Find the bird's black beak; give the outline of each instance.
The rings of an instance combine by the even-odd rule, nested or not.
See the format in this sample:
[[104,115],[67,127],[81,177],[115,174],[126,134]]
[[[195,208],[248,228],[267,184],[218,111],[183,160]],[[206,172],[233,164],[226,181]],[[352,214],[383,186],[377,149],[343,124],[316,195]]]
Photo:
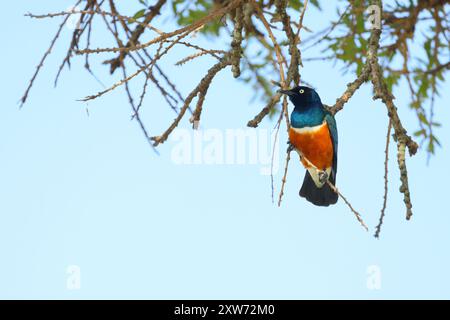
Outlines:
[[289,96],[293,95],[295,93],[291,90],[281,90],[281,89],[277,91],[280,93],[285,94]]

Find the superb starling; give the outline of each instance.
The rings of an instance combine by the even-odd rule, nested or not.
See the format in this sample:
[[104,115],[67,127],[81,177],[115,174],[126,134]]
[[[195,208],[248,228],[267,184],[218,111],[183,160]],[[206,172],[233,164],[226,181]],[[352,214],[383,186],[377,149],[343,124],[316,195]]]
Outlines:
[[338,198],[338,194],[327,184],[328,179],[334,186],[336,181],[338,136],[336,122],[334,117],[323,105],[318,94],[314,89],[304,86],[299,86],[289,90],[280,90],[281,93],[288,95],[290,100],[294,104],[294,109],[291,114],[291,126],[289,132],[289,141],[291,146],[299,153],[301,161],[307,170],[299,195],[305,198],[312,203],[319,206],[328,206],[337,202]]

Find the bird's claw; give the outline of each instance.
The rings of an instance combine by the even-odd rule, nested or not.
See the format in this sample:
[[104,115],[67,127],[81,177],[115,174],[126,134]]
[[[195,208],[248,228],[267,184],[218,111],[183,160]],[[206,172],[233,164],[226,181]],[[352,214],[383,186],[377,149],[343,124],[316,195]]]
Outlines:
[[294,150],[295,149],[294,145],[291,143],[292,142],[288,140],[287,143],[288,144],[287,153],[288,153]]
[[328,179],[328,175],[326,171],[319,171],[318,173],[319,181],[324,184]]

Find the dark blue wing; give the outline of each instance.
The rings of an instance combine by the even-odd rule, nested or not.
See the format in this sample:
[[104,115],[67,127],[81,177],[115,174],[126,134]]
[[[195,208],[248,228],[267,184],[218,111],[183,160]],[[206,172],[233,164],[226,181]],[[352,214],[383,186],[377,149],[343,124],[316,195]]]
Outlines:
[[335,182],[337,170],[337,162],[338,140],[338,134],[336,122],[334,116],[328,113],[327,113],[325,117],[325,122],[326,120],[329,129],[332,140],[333,146],[333,155],[332,174],[332,178],[331,182],[334,184]]

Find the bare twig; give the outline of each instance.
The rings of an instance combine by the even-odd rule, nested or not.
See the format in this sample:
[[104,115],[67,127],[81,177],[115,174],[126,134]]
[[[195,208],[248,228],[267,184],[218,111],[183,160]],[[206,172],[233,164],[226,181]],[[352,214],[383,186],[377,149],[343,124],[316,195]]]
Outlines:
[[132,74],[125,78],[120,80],[110,87],[105,90],[98,92],[97,94],[91,95],[79,100],[80,101],[87,101],[95,99],[107,93],[112,91],[118,87],[128,82],[135,77],[141,73],[147,68],[148,68],[151,63],[150,61],[150,63],[142,67]]
[[251,120],[247,123],[247,126],[250,127],[256,128],[265,116],[270,113],[270,112],[273,108],[279,101],[281,97],[281,93],[277,93],[272,97],[267,105]]
[[272,42],[274,47],[279,67],[279,71],[282,88],[285,89],[287,85],[285,79],[283,65],[285,62],[281,49],[271,29],[270,25],[266,19],[263,13],[258,5],[255,0],[251,0],[252,3],[258,15],[258,16],[265,27]]
[[[138,24],[133,32],[126,45],[126,48],[134,47],[138,42],[139,37],[143,34],[145,30],[145,26],[149,24],[160,12],[160,10],[167,0],[159,0],[156,4],[152,6],[145,16],[143,24]],[[121,65],[124,59],[127,54],[127,51],[121,51],[117,58],[110,61],[111,68],[110,70],[111,74]]]
[[225,14],[236,7],[243,0],[233,0],[226,6],[215,10],[209,14],[205,17],[200,19],[189,25],[178,29],[168,33],[164,33],[161,35],[149,41],[142,44],[137,44],[126,47],[104,48],[91,49],[77,50],[76,53],[79,54],[84,54],[110,52],[127,52],[134,51],[149,47],[154,44],[159,43],[167,39],[178,35],[187,33],[188,34],[193,32],[201,28],[207,23]]
[[[290,159],[290,154],[292,150],[290,146],[289,146],[287,150],[284,173],[281,183],[280,194],[279,192],[278,202],[278,206],[280,207],[282,199],[287,178],[288,166]],[[289,134],[290,124],[288,112],[288,105],[287,98],[285,95],[283,99],[283,104],[281,113],[282,115],[280,118],[280,120],[283,115],[286,121],[286,126],[288,134]]]
[[[129,87],[128,82],[125,82],[125,90],[129,99],[129,102],[132,108],[135,117],[134,117],[138,123],[140,127],[142,132],[153,151],[157,154],[159,154],[155,147],[153,145],[152,141],[144,124],[140,117],[139,111],[137,109],[134,102],[132,95],[131,95]],[[126,68],[124,66],[122,69],[124,78],[127,78]]]
[[[199,57],[209,54],[213,55],[216,58],[220,60],[220,57],[219,57],[212,52],[200,51],[199,52],[192,54],[182,59],[175,63],[175,65],[180,66]],[[221,53],[223,53],[222,51]]]
[[178,124],[183,117],[191,102],[201,91],[205,91],[209,86],[212,80],[218,72],[230,64],[230,61],[227,56],[218,63],[209,69],[205,77],[203,77],[199,84],[194,88],[185,100],[183,106],[180,111],[178,115],[173,122],[165,132],[159,136],[152,137],[155,146],[165,142],[170,134],[178,125]]
[[354,81],[347,84],[347,88],[340,98],[337,99],[336,102],[329,110],[332,115],[334,115],[338,112],[343,109],[343,107],[364,82],[368,81],[370,73],[370,64],[365,64],[360,75]]
[[287,179],[288,167],[290,159],[291,150],[289,148],[286,154],[286,156],[284,172],[282,180],[282,182],[278,199],[278,207],[280,207],[281,206],[282,198],[284,194],[284,190]]
[[[40,62],[36,68],[36,70],[30,81],[28,86],[24,94],[20,100],[21,104],[20,103],[20,107],[23,107],[28,97],[30,91],[39,72],[42,67],[43,66],[46,59],[50,54],[56,42],[60,35],[63,28],[68,20],[70,16],[70,14],[65,16],[56,33],[51,42],[49,47],[43,56]],[[77,5],[82,1],[80,0],[75,4]]]
[[338,194],[354,214],[357,219],[362,226],[367,230],[365,231],[369,231],[369,230],[367,226],[363,220],[360,214],[355,210],[351,204],[330,181],[327,181],[327,183],[334,192]]
[[382,225],[384,220],[385,212],[387,206],[388,186],[388,167],[389,153],[389,149],[391,134],[392,124],[390,119],[389,121],[386,139],[385,153],[384,170],[384,188],[383,203],[380,216],[378,225],[376,226],[376,230],[374,236],[378,239],[380,234]]

